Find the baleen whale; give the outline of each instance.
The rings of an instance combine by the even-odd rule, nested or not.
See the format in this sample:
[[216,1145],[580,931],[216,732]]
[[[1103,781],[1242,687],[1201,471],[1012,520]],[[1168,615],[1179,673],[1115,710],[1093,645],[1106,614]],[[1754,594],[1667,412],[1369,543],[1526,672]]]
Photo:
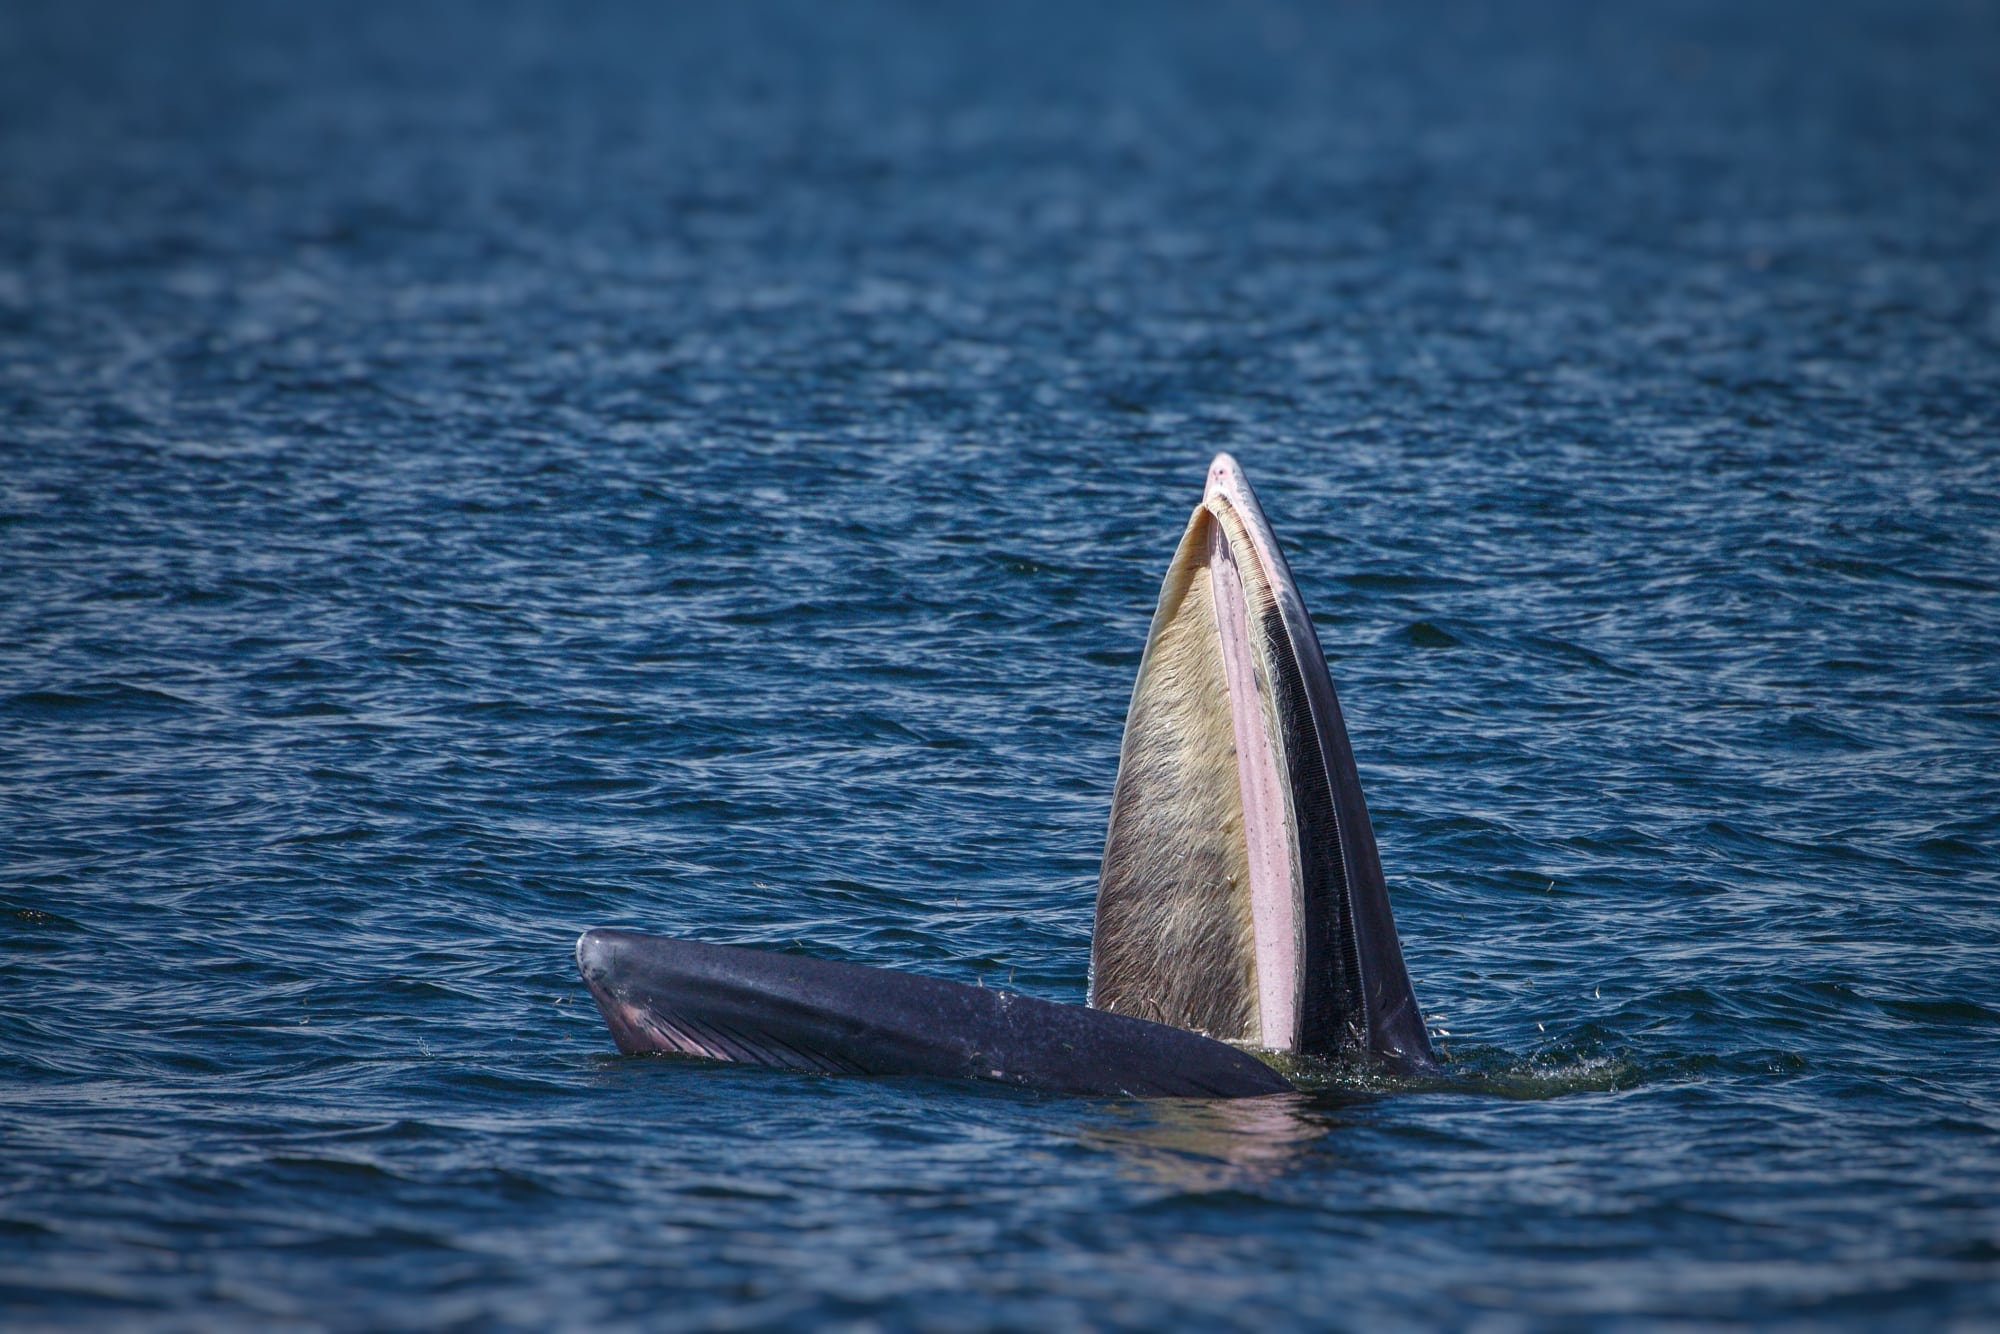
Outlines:
[[1064,1004],[892,970],[618,930],[590,929],[577,942],[577,963],[620,1052],[666,1053],[810,1072],[981,1078],[1060,1094],[1244,1098],[1288,1090],[1292,1085],[1254,1052],[1358,1062],[1412,1076],[1438,1069],[1404,963],[1348,735],[1318,637],[1267,518],[1234,458],[1217,455],[1164,579],[1126,719],[1095,909],[1086,1005]]

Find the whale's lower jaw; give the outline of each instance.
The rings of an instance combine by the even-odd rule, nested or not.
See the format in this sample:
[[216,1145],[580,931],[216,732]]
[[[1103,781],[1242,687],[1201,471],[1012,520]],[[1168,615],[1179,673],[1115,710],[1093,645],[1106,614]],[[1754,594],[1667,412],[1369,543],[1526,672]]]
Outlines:
[[590,990],[619,1050],[626,1055],[669,1054],[726,1061],[738,1059],[723,1044],[694,1037],[642,1001],[628,1000],[597,984],[590,984]]
[[597,928],[582,935],[577,946],[578,966],[621,1052],[664,1053],[810,1072],[982,1079],[1055,1093],[1107,1096],[1234,1098],[1290,1091],[1284,1077],[1245,1052],[1194,1033],[1125,1016],[897,971]]
[[1280,1051],[1372,1059],[1409,1074],[1436,1068],[1409,983],[1345,726],[1315,630],[1261,507],[1233,459],[1220,454],[1167,572],[1129,708],[1100,878],[1092,943],[1091,1005]]

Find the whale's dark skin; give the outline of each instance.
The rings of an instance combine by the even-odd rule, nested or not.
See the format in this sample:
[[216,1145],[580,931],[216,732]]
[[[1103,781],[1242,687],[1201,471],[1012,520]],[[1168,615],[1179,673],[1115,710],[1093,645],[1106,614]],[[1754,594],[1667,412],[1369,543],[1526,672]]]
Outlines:
[[1293,1088],[1278,1072],[1241,1050],[1192,1032],[1137,1018],[904,972],[615,930],[593,929],[577,941],[578,966],[622,1053],[667,1052],[802,1071],[983,1079],[1054,1093],[1105,1096],[1232,1098],[1287,1092]]

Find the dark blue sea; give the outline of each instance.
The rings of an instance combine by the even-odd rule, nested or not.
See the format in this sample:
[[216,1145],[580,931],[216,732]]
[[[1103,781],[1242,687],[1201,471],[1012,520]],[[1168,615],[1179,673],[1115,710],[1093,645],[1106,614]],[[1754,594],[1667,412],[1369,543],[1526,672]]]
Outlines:
[[[0,1324],[110,1328],[1581,1329],[1719,1325],[1996,1328],[2000,1307],[2000,9],[1984,4],[125,5],[23,1],[0,8]],[[1071,1099],[941,1081],[821,1077],[617,1055],[570,956],[579,930],[606,924],[807,953],[1079,1002],[1122,719],[1160,577],[1217,449],[1239,456],[1287,548],[1340,688],[1415,989],[1448,1067],[1433,1084],[1341,1076],[1250,1104]]]

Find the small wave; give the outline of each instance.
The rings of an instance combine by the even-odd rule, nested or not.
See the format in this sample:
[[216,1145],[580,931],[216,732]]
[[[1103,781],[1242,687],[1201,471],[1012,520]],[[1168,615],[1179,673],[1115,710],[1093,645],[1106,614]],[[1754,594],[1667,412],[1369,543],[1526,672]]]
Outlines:
[[1463,641],[1429,620],[1420,620],[1407,625],[1402,632],[1402,638],[1413,647],[1425,649],[1440,649],[1460,647]]
[[103,709],[163,709],[188,710],[200,707],[193,701],[159,689],[113,681],[82,685],[69,690],[46,689],[32,690],[11,696],[7,701],[7,707],[25,712],[66,712]]
[[1189,1189],[1147,1200],[1130,1211],[1136,1214],[1175,1213],[1190,1209],[1216,1213],[1239,1214],[1267,1219],[1273,1212],[1313,1212],[1308,1206],[1241,1188],[1220,1187],[1211,1189]]
[[384,1181],[401,1180],[400,1174],[373,1162],[325,1155],[274,1154],[265,1159],[272,1167],[282,1169],[297,1169],[339,1178],[361,1178]]
[[1580,1093],[1606,1093],[1629,1089],[1650,1081],[1648,1073],[1635,1059],[1612,1053],[1576,1054],[1546,1053],[1523,1059],[1511,1056],[1504,1062],[1483,1068],[1476,1067],[1461,1076],[1457,1065],[1448,1068],[1452,1083],[1462,1091],[1487,1094],[1516,1101],[1537,1101]]
[[1631,1088],[1651,1080],[1646,1068],[1630,1057],[1614,1053],[1552,1050],[1524,1057],[1498,1048],[1476,1048],[1441,1054],[1442,1069],[1435,1075],[1399,1075],[1365,1065],[1290,1054],[1258,1053],[1305,1092],[1321,1095],[1371,1096],[1401,1093],[1448,1092],[1533,1101],[1579,1093],[1610,1092]]
[[22,906],[0,908],[11,920],[28,926],[73,931],[82,929],[80,924],[64,916],[38,908]]

